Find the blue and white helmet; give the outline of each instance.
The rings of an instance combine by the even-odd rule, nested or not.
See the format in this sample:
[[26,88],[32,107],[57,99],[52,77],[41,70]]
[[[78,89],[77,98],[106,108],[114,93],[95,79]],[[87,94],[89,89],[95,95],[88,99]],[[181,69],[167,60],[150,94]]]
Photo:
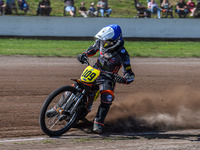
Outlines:
[[99,31],[95,36],[95,38],[99,39],[100,41],[100,51],[102,54],[109,53],[111,54],[115,49],[116,47],[120,45],[120,43],[122,40],[122,32],[120,26],[116,24],[112,24],[107,26],[106,26]]

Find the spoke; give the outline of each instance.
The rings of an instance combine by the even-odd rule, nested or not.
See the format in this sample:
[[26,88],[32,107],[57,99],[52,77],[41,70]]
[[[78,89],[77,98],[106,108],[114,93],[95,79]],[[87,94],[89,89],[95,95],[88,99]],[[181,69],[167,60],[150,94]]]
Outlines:
[[[57,114],[55,117],[52,118],[48,118],[47,122],[48,122],[47,127],[50,127],[51,126],[51,128],[50,129],[52,129],[52,127],[54,127],[55,125],[59,121],[59,119],[57,119],[57,121],[55,121],[57,117],[58,118],[59,117],[59,114]],[[53,125],[52,124],[53,124]],[[51,125],[52,125],[52,126]]]
[[51,129],[56,125],[59,120],[59,119],[49,128]]

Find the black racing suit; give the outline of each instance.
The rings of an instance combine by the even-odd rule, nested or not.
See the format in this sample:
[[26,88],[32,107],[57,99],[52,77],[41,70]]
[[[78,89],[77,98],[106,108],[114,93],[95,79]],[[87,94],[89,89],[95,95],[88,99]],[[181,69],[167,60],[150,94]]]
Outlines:
[[[111,55],[113,56],[109,58],[106,58],[100,51],[100,54],[94,67],[97,68],[103,72],[103,71],[107,71],[112,72],[117,74],[120,68],[122,67],[123,71],[123,76],[125,80],[124,84],[128,84],[132,82],[133,81],[135,76],[131,68],[129,55],[125,48],[124,47],[124,42],[122,41],[119,46],[117,46],[114,50],[115,54]],[[94,122],[99,124],[104,125],[104,121],[107,114],[114,98],[114,94],[113,93],[115,85],[115,82],[107,77],[102,75],[101,75],[97,78],[104,81],[100,86],[101,99],[101,103],[98,109],[97,115],[96,116]],[[98,40],[97,40],[95,44],[89,47],[87,51],[82,54],[86,55],[88,57],[94,56],[99,50],[100,48],[100,44]],[[93,102],[93,98],[95,94],[96,93],[91,93],[89,96],[90,102]]]

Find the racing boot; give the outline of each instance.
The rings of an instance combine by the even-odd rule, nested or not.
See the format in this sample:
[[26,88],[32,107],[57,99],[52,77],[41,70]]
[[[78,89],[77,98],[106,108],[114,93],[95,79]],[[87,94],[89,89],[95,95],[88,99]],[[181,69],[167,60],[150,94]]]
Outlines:
[[67,98],[70,98],[68,97],[72,94],[70,93],[66,93],[64,94],[63,94],[58,102],[59,103],[55,105],[57,106],[53,106],[55,107],[50,109],[46,112],[46,117],[51,118],[58,114],[57,109],[59,108],[66,102]]
[[97,133],[99,133],[97,134],[102,133],[103,129],[103,124],[99,124],[98,122],[94,122],[93,127],[93,132]]
[[99,106],[97,114],[94,120],[93,128],[93,132],[97,133],[101,133],[103,131],[104,121],[107,114],[109,110],[110,106],[110,104],[108,104],[101,102],[100,106]]
[[51,118],[58,114],[55,107],[50,109],[46,112],[46,117]]

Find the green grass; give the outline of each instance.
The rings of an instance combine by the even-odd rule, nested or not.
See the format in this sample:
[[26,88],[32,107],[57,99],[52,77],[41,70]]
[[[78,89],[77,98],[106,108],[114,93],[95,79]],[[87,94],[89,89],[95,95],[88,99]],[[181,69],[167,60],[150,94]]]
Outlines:
[[82,138],[80,139],[74,139],[73,142],[86,142],[95,141],[97,139],[89,138]]
[[[10,38],[8,39],[0,39],[0,55],[17,55],[40,56],[45,56],[68,57],[74,57],[83,52],[91,45],[92,45],[94,41],[79,41],[57,40],[49,40],[27,39],[20,39]],[[162,41],[158,42],[146,41],[125,41],[125,46],[131,57],[185,57],[183,58],[190,57],[200,57],[200,42],[185,41],[179,42],[172,42]]]
[[25,145],[26,143],[19,142],[15,142],[12,144],[21,145]]
[[135,140],[139,138],[135,137],[101,137],[100,139],[98,138],[88,138],[74,139],[71,141],[76,142],[91,142],[101,140],[109,142],[123,140]]
[[154,42],[150,41],[148,42],[126,42],[126,47],[128,50],[131,56],[138,57],[200,57],[200,47],[199,49],[200,43],[198,42],[184,42],[186,41],[178,42]]
[[55,142],[52,140],[44,140],[40,142],[44,144],[49,144],[50,143],[51,144]]
[[[134,0],[108,0],[109,2],[110,7],[113,10],[111,15],[109,16],[112,17],[129,18],[134,18],[132,17],[136,16],[136,10],[134,4]],[[52,9],[51,16],[63,16],[63,12],[64,4],[63,0],[50,0]],[[27,14],[31,16],[36,15],[36,11],[39,1],[42,1],[40,0],[27,0],[30,6],[30,10]],[[98,0],[75,0],[75,5],[77,10],[78,10],[80,6],[81,1],[83,1],[87,4],[84,6],[88,9],[90,7],[90,3],[93,2],[95,2],[95,6],[97,4]],[[140,2],[146,6],[147,6],[147,0],[140,0]],[[175,5],[179,0],[171,0],[171,4]],[[160,0],[156,0],[159,6],[160,4]],[[81,17],[80,16],[77,11],[77,17]],[[22,12],[21,14],[23,14]],[[69,14],[68,15],[69,17]]]
[[1,46],[0,54],[3,55],[22,55],[41,56],[74,56],[78,54],[82,51],[86,49],[88,46],[89,45],[93,44],[92,43],[91,41],[75,41],[55,40],[35,40],[25,39],[27,40],[19,39],[0,39],[0,48]]

